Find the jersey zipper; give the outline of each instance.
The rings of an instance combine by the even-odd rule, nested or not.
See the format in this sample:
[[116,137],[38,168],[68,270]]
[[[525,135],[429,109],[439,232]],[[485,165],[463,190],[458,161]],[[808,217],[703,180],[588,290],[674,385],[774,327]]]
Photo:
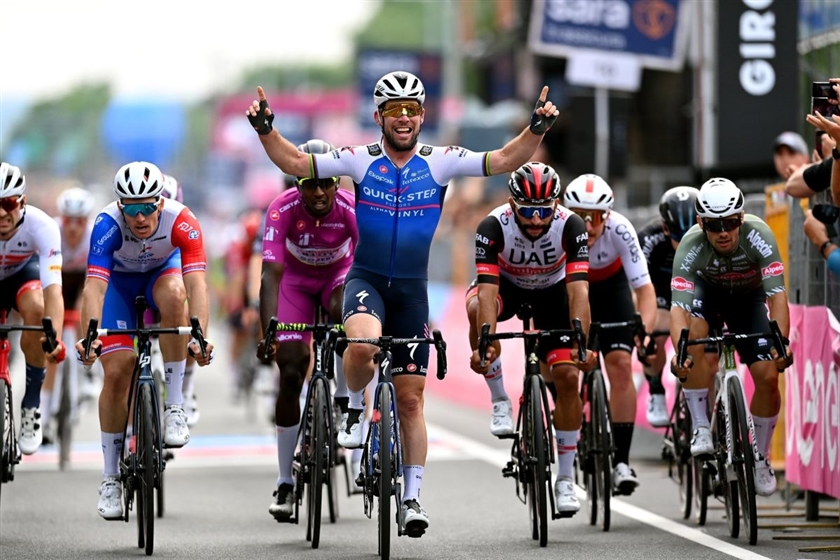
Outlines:
[[389,267],[388,282],[387,286],[390,288],[392,282],[395,264],[397,244],[399,209],[399,199],[401,188],[400,180],[401,174],[401,168],[395,166],[397,172],[396,177],[395,212],[392,235],[390,260]]

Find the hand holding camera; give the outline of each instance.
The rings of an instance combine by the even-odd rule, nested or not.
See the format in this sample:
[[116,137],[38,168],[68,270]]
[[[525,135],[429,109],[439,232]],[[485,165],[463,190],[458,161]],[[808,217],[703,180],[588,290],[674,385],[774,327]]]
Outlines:
[[[816,128],[815,149],[819,158],[826,158],[834,152],[826,149],[828,144],[836,144],[840,139],[840,94],[840,78],[832,78],[827,82],[812,82],[812,93],[811,114],[806,116],[806,121]],[[824,138],[826,134],[830,139]]]

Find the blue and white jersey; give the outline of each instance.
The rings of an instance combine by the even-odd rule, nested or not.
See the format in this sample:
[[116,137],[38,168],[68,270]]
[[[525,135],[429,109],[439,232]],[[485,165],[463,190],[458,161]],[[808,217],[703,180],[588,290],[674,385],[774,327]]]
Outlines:
[[451,179],[457,176],[489,176],[489,152],[477,153],[458,146],[436,147],[418,143],[416,154],[401,168],[397,168],[387,156],[381,143],[366,146],[344,147],[325,154],[311,154],[313,177],[350,176],[355,184],[356,214],[360,240],[355,251],[353,267],[392,278],[427,279],[431,243],[440,217],[446,189]]

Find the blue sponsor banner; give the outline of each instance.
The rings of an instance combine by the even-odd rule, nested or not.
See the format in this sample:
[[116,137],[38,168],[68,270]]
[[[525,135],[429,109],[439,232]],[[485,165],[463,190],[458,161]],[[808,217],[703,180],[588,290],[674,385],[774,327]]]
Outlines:
[[383,75],[395,71],[405,71],[416,75],[423,83],[426,94],[424,105],[425,111],[423,129],[434,133],[438,128],[440,104],[442,92],[442,62],[440,54],[412,51],[369,49],[360,51],[357,56],[357,80],[360,97],[359,116],[361,127],[368,129],[378,128],[373,118],[375,107],[373,101],[373,92],[376,84]]
[[683,62],[689,18],[686,12],[690,5],[683,0],[547,0],[533,3],[529,43],[532,50],[538,54],[561,57],[568,57],[581,50],[593,51],[619,52],[638,56],[642,66],[661,70],[678,70]]

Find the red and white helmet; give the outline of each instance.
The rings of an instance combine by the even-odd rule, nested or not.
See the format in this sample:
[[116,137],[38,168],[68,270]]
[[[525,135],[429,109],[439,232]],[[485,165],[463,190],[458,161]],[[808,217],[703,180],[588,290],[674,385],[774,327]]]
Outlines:
[[581,210],[599,210],[605,212],[611,210],[614,204],[614,197],[612,189],[600,176],[593,174],[583,174],[578,177],[569,183],[565,190],[563,205],[570,209]]

